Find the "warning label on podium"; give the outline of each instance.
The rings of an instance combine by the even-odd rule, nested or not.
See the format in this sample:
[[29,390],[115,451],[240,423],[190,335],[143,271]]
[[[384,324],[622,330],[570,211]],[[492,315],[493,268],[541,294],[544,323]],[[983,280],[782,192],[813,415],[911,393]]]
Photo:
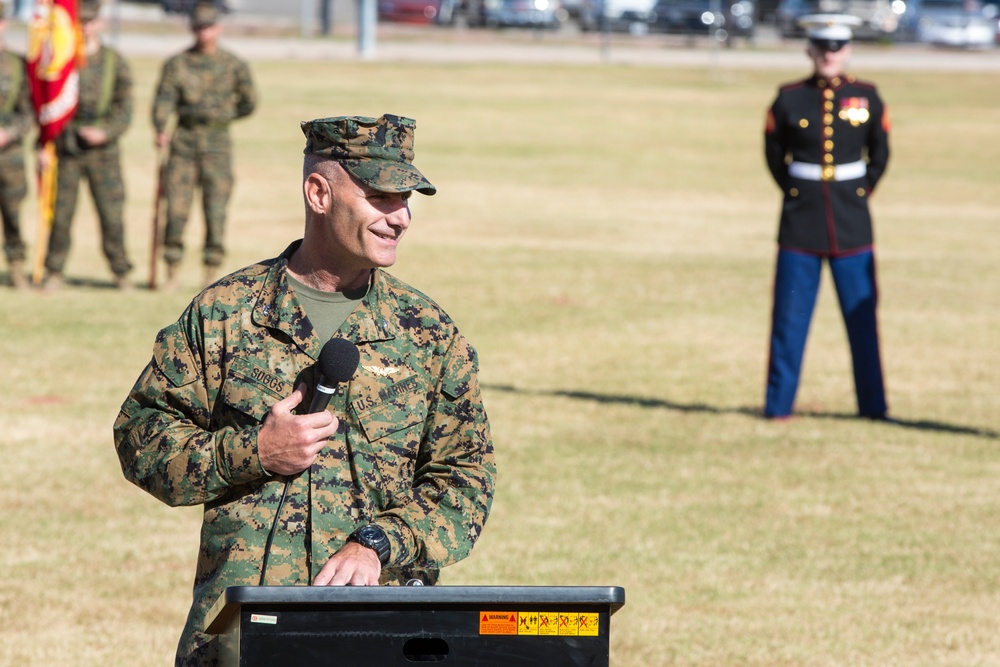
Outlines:
[[539,625],[538,634],[541,636],[558,636],[558,624],[559,614],[555,612],[543,612],[539,614]]
[[484,611],[479,613],[479,631],[481,635],[561,636],[599,636],[599,613],[577,613],[536,611],[526,612],[506,612]]
[[480,629],[479,631],[481,635],[514,635],[518,634],[518,612],[500,612],[488,611],[480,613]]
[[578,635],[578,613],[560,613],[558,617],[558,634],[562,636],[574,636]]
[[578,636],[599,636],[599,613],[580,613],[578,617]]
[[539,618],[539,614],[536,612],[519,612],[518,617],[518,635],[538,635]]

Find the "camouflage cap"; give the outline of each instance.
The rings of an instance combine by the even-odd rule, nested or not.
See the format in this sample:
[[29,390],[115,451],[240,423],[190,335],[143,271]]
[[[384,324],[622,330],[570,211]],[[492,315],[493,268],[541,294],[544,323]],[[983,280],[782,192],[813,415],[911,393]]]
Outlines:
[[324,156],[337,161],[355,177],[370,187],[383,192],[405,192],[414,190],[426,195],[433,195],[437,190],[413,164],[415,120],[409,118],[386,114],[378,118],[355,116],[332,117],[302,122],[301,127],[306,139],[305,154]]
[[100,0],[82,0],[78,5],[78,14],[80,22],[87,22],[92,21],[98,18],[101,10],[101,4]]
[[199,29],[209,27],[216,24],[219,19],[219,9],[214,3],[208,2],[199,2],[193,8],[191,12],[190,22],[193,29]]

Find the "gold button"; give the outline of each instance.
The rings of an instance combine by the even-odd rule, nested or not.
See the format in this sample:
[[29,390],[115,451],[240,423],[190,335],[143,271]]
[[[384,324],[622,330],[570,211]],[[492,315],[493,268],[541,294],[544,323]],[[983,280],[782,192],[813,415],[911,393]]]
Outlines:
[[841,80],[839,77],[835,77],[831,82],[833,86],[838,86],[841,84]]
[[833,115],[829,113],[825,113],[823,118],[824,122],[824,124],[829,125],[831,125],[833,121]]
[[800,128],[807,128],[809,124],[808,120],[804,119],[800,119],[799,124]]
[[824,110],[828,112],[832,111],[834,106],[833,102],[831,101],[826,101],[824,104]]
[[834,98],[835,94],[833,90],[827,89],[828,90],[824,90],[824,96],[827,100],[831,100]]
[[824,143],[824,149],[827,151],[832,151],[834,144],[832,140],[826,140]]
[[863,188],[859,187],[858,189],[857,187],[857,193],[859,197],[864,197],[866,193],[866,192],[865,188]]
[[791,188],[789,191],[789,195],[793,197],[797,197],[798,196],[798,192],[797,188]]
[[823,159],[823,161],[827,164],[832,164],[834,159],[832,155],[830,154],[824,154]]
[[828,126],[824,128],[824,133],[826,137],[832,137],[834,133],[834,131],[832,127]]
[[822,176],[823,181],[830,181],[834,180],[835,174],[835,169],[832,165],[828,165],[823,167]]

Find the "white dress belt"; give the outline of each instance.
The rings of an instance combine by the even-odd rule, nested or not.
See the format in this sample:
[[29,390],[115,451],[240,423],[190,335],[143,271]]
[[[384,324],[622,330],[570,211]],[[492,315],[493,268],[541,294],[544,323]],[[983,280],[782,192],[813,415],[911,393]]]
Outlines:
[[795,162],[790,162],[788,171],[789,175],[798,179],[816,181],[840,181],[856,179],[864,177],[867,172],[867,164],[862,160],[838,165],[825,165]]

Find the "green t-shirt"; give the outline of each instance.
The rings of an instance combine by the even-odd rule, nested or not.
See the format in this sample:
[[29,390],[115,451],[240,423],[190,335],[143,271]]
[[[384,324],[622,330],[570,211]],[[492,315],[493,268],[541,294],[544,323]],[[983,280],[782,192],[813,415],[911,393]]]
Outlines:
[[328,292],[316,289],[302,283],[294,278],[289,273],[287,277],[305,312],[321,340],[328,340],[336,332],[367,293],[368,284],[358,289],[341,292]]

